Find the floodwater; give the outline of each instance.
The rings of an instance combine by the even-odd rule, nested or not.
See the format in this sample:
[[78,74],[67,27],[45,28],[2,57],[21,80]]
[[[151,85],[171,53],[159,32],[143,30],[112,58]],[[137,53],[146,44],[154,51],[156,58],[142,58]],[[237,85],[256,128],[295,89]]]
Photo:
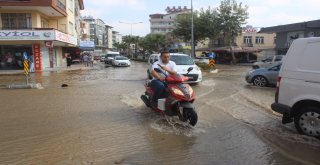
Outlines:
[[[207,74],[203,82],[193,87],[197,96],[195,104],[199,118],[198,124],[193,128],[187,126],[173,118],[164,117],[153,112],[144,106],[139,96],[144,93],[144,85],[147,65],[143,63],[134,63],[131,68],[114,68],[110,67],[93,70],[85,70],[58,72],[47,72],[40,74],[32,75],[32,81],[43,85],[44,89],[38,90],[16,90],[0,89],[0,164],[78,164],[117,164],[130,165],[195,164],[199,165],[224,164],[319,164],[320,144],[319,140],[309,137],[298,135],[292,125],[282,126],[280,115],[272,113],[270,106],[274,99],[275,88],[258,88],[247,85],[244,81],[244,74],[250,68],[238,66],[219,66],[219,74]],[[0,76],[0,87],[12,83],[18,83],[23,81],[23,75]],[[69,88],[60,88],[61,84],[68,84]]]

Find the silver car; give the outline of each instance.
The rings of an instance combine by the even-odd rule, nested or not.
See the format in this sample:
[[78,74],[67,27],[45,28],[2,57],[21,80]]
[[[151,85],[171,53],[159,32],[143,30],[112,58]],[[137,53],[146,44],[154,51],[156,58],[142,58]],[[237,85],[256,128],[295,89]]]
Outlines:
[[252,70],[247,73],[245,78],[248,83],[256,86],[263,87],[271,85],[276,85],[277,81],[277,77],[278,77],[281,66],[281,64],[278,64],[268,68],[264,68],[260,69]]

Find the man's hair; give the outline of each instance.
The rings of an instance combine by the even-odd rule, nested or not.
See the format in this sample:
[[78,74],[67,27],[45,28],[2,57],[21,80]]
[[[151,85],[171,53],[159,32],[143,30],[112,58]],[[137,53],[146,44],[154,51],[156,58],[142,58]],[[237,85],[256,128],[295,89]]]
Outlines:
[[163,56],[165,54],[169,54],[169,51],[165,49],[166,50],[161,51],[161,56]]

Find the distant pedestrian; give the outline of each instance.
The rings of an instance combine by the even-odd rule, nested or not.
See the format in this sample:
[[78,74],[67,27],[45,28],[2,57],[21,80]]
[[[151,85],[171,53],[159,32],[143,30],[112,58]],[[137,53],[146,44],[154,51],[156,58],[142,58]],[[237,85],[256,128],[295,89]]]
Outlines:
[[94,63],[94,57],[91,53],[90,58],[90,67],[93,67]]
[[69,54],[66,59],[67,63],[67,68],[71,68],[72,60],[71,56]]
[[87,67],[89,66],[89,57],[86,53],[83,57],[83,61],[86,68]]

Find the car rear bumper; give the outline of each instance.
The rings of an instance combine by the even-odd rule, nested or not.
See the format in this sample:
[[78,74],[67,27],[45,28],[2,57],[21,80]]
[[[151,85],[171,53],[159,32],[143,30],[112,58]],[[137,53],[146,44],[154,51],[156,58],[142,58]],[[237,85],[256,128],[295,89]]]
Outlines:
[[286,105],[281,104],[277,103],[273,103],[271,106],[272,110],[281,114],[283,114],[282,121],[283,124],[285,124],[293,122],[293,115],[291,114],[292,112],[292,108]]
[[277,103],[273,103],[271,106],[272,110],[281,114],[290,114],[291,112],[291,107],[281,104]]

